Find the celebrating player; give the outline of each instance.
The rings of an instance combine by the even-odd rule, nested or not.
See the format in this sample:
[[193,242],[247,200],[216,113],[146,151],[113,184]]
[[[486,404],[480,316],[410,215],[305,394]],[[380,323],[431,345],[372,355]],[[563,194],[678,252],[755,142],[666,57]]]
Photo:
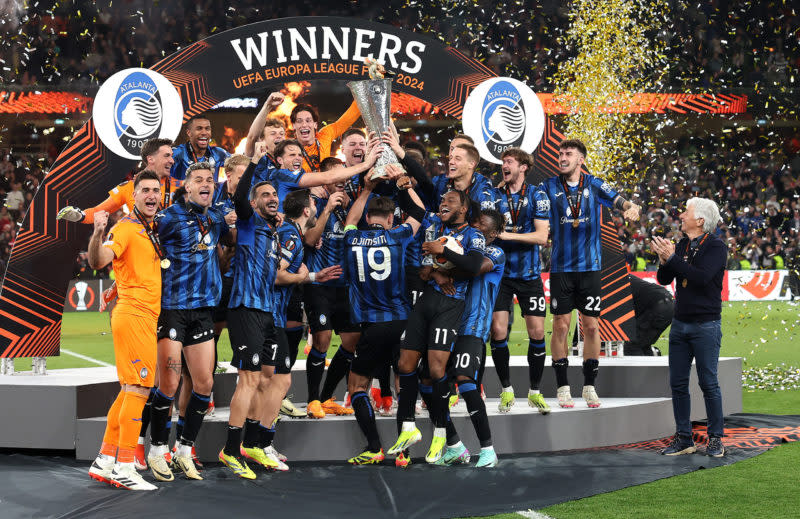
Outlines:
[[[410,305],[406,296],[404,267],[406,250],[420,226],[420,221],[411,216],[401,225],[393,228],[395,205],[388,197],[369,197],[377,182],[366,178],[363,189],[347,215],[345,230],[345,263],[350,284],[349,293],[352,321],[361,324],[361,336],[356,348],[356,356],[352,363],[348,383],[348,389],[357,421],[368,442],[366,449],[347,461],[354,465],[378,463],[384,459],[376,424],[374,410],[367,392],[374,374],[382,371],[399,352],[401,337],[405,329]],[[401,176],[402,169],[388,164],[386,168],[390,179]],[[357,224],[361,219],[367,200],[367,230],[359,230]]]
[[187,121],[185,130],[188,141],[174,148],[173,153],[175,162],[171,170],[172,178],[183,181],[188,173],[188,169],[192,164],[203,162],[208,164],[212,169],[215,182],[219,179],[219,170],[230,155],[226,150],[220,147],[210,145],[212,133],[212,128],[210,120],[203,116],[193,116]]
[[[231,363],[238,371],[238,382],[232,399],[226,444],[219,454],[219,459],[238,476],[247,479],[255,479],[255,474],[247,465],[244,456],[271,470],[279,465],[258,446],[260,434],[258,414],[260,402],[254,397],[262,378],[271,379],[276,361],[281,363],[288,354],[288,345],[278,343],[273,319],[274,301],[272,292],[279,265],[277,226],[278,199],[276,189],[266,181],[249,188],[256,164],[261,157],[255,156],[240,181],[234,196],[234,203],[237,216],[237,240],[235,260],[236,266],[228,313],[230,339],[233,355]],[[245,439],[241,444],[242,429],[246,418]]]
[[[344,278],[321,283],[317,280],[304,289],[305,306],[313,342],[307,362],[308,405],[306,414],[313,418],[323,418],[327,414],[348,415],[354,411],[339,404],[333,399],[333,391],[348,372],[360,331],[359,323],[352,323],[348,309],[349,305],[348,291]],[[342,264],[344,252],[344,228],[347,215],[345,209],[351,200],[344,192],[344,179],[340,182],[324,185],[328,198],[325,203],[321,198],[316,203],[319,212],[314,226],[305,232],[304,241],[310,251],[307,263],[310,270],[318,271],[331,266]],[[325,360],[334,330],[341,337],[341,344],[330,364],[322,392],[320,388],[325,368]],[[335,156],[324,159],[321,166],[322,172],[328,175],[347,170]]]
[[284,102],[285,95],[280,92],[273,92],[269,96],[249,128],[245,146],[244,155],[253,156],[255,152],[255,146],[258,141],[263,142],[266,146],[266,152],[259,162],[253,176],[253,183],[268,181],[272,170],[277,169],[278,166],[274,158],[275,146],[285,139],[286,133],[285,123],[280,119],[267,116]]
[[545,180],[540,186],[550,201],[550,221],[552,232],[551,275],[550,279],[551,299],[550,308],[553,315],[553,329],[551,349],[558,390],[557,394],[560,407],[569,408],[574,406],[567,377],[568,362],[566,341],[573,308],[580,313],[584,336],[584,384],[582,395],[589,407],[595,408],[601,405],[594,386],[599,364],[600,338],[598,320],[601,310],[601,279],[602,259],[601,239],[602,205],[622,210],[625,220],[639,220],[639,206],[623,198],[609,184],[594,176],[581,171],[586,155],[586,146],[580,140],[570,139],[561,142],[559,148],[559,175]]
[[170,405],[174,397],[181,371],[181,353],[184,357],[193,382],[193,388],[186,412],[186,419],[176,454],[173,460],[189,479],[201,479],[192,459],[191,450],[207,411],[212,387],[215,356],[213,334],[213,309],[219,301],[222,283],[216,250],[217,243],[228,234],[229,225],[221,211],[211,207],[215,182],[212,166],[204,161],[189,166],[184,184],[188,198],[185,203],[176,203],[157,215],[158,234],[167,256],[165,261],[158,331],[159,385],[152,402],[152,416],[151,447],[147,460],[156,479],[171,482],[173,475],[163,456],[167,450],[166,424]]
[[[470,200],[464,191],[449,191],[442,199],[438,216],[426,230],[426,241],[423,245],[423,251],[427,254],[422,274],[425,278],[435,264],[450,263],[464,274],[453,279],[453,289],[449,294],[433,280],[429,281],[430,289],[425,291],[410,315],[398,362],[398,372],[400,387],[397,417],[400,432],[397,442],[389,449],[388,454],[397,454],[421,440],[421,434],[415,425],[414,410],[419,385],[418,380],[417,365],[425,352],[428,373],[424,375],[423,382],[432,387],[429,410],[434,427],[434,436],[426,458],[429,463],[435,463],[443,456],[446,445],[445,428],[447,423],[448,405],[450,391],[445,371],[461,320],[464,309],[466,292],[471,278],[478,274],[484,258],[485,239],[481,233],[467,224],[466,217],[470,207]],[[455,241],[464,252],[458,252],[455,244],[450,243]],[[404,208],[411,215],[414,208]]]
[[[481,231],[486,241],[485,257],[481,266],[480,274],[471,280],[465,302],[465,309],[458,331],[458,335],[453,350],[453,369],[459,392],[465,401],[469,415],[478,437],[481,449],[477,467],[493,467],[497,465],[498,459],[493,446],[485,404],[481,396],[478,379],[478,374],[485,359],[485,343],[488,338],[494,304],[500,287],[506,260],[503,250],[491,244],[502,230],[505,222],[503,215],[496,211],[484,209],[473,226]],[[448,421],[447,448],[443,456],[435,463],[439,465],[466,464],[470,459],[470,453],[460,440],[453,424]],[[448,278],[441,281],[452,288],[452,279]]]
[[122,388],[107,414],[107,424],[100,453],[89,470],[89,475],[94,479],[132,490],[154,490],[158,488],[145,480],[135,471],[134,454],[140,429],[140,418],[155,378],[156,368],[156,325],[160,308],[161,286],[161,261],[165,255],[152,225],[161,197],[159,176],[147,169],[137,175],[133,182],[134,214],[122,218],[111,230],[106,241],[102,242],[109,214],[99,209],[93,215],[94,230],[88,247],[88,260],[92,268],[99,269],[111,262],[116,276],[119,300],[111,318],[111,325],[118,376]]
[[467,143],[463,137],[457,136],[450,150],[448,161],[448,169],[446,174],[433,178],[433,195],[428,204],[429,210],[435,211],[438,207],[444,194],[453,190],[458,190],[466,192],[470,199],[479,203],[481,208],[494,208],[494,189],[490,181],[482,175],[475,172],[480,160],[480,155],[477,149],[471,144]]
[[319,116],[315,108],[307,104],[299,104],[291,112],[290,119],[294,129],[295,139],[301,143],[303,159],[302,166],[306,172],[321,171],[321,162],[331,155],[332,142],[345,132],[361,116],[355,100],[338,120],[318,130]]
[[546,195],[536,187],[524,181],[534,162],[529,154],[518,148],[509,148],[502,153],[502,167],[504,186],[495,190],[497,208],[505,217],[504,231],[500,234],[497,244],[505,252],[506,264],[492,319],[492,334],[491,347],[492,357],[502,388],[499,407],[500,412],[508,412],[514,403],[514,392],[510,382],[508,338],[509,311],[513,309],[513,297],[517,298],[525,321],[529,339],[528,349],[529,381],[528,404],[543,414],[549,413],[550,409],[540,392],[540,384],[543,372],[546,353],[544,336],[545,300],[543,284],[541,279],[540,246],[546,243],[549,231],[550,203]]

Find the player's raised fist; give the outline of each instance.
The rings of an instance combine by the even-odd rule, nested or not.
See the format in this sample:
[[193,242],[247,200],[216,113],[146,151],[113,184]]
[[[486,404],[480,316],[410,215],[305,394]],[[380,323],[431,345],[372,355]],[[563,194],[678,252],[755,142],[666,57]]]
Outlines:
[[259,141],[255,143],[254,150],[254,154],[252,158],[252,163],[258,163],[263,156],[267,153],[267,145],[264,141]]
[[285,95],[281,92],[272,92],[269,96],[266,102],[267,105],[274,109],[281,105],[285,99]]
[[79,222],[83,220],[85,216],[82,210],[76,207],[70,206],[66,206],[60,210],[57,214],[56,218],[66,220],[72,222]]
[[94,232],[102,234],[107,226],[109,215],[109,213],[101,210],[96,212],[94,216]]

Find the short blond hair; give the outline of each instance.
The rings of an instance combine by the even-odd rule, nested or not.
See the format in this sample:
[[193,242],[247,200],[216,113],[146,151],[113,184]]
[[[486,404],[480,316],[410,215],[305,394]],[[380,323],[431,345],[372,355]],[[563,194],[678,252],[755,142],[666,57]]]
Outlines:
[[243,165],[246,166],[250,163],[251,159],[245,155],[241,154],[234,154],[226,159],[224,163],[224,168],[226,173],[232,172],[235,167]]

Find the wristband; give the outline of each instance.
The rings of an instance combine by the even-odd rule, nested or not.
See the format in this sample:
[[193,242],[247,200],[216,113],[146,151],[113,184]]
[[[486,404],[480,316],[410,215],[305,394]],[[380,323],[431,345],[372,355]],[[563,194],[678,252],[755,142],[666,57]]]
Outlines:
[[309,272],[308,274],[309,282],[313,283],[316,279],[316,272]]

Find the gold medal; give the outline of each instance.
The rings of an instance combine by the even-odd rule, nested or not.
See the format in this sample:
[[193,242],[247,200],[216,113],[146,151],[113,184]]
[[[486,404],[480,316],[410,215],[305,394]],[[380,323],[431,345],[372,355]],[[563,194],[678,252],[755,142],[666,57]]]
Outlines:
[[580,223],[578,219],[574,219],[572,223],[572,227],[576,229],[578,228]]
[[512,231],[513,233],[517,233],[518,232],[518,228],[516,225],[512,227]]
[[167,269],[170,267],[171,263],[169,259],[165,258],[160,261],[160,265],[162,269]]
[[688,283],[687,279],[683,279],[681,284],[682,286],[682,287],[686,288],[688,284]]

